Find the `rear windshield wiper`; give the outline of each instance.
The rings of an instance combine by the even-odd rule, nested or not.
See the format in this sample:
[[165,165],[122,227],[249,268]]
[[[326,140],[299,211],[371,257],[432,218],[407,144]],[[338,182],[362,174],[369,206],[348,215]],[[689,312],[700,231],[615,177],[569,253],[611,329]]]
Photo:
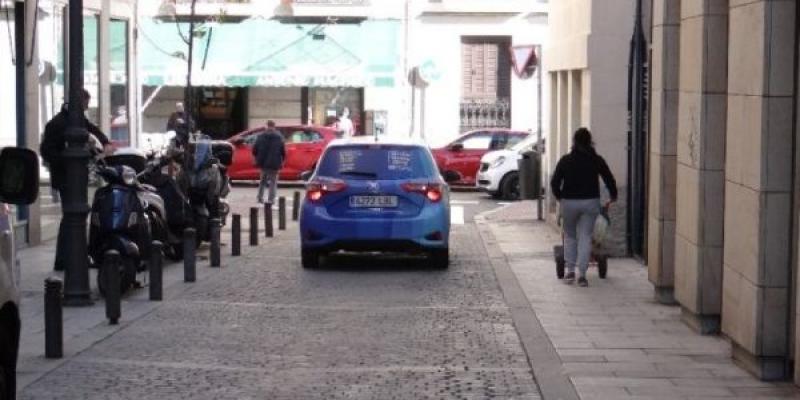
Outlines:
[[345,175],[358,176],[370,178],[377,178],[377,174],[373,172],[364,171],[350,170],[345,170],[347,171],[342,171],[338,173],[341,175]]

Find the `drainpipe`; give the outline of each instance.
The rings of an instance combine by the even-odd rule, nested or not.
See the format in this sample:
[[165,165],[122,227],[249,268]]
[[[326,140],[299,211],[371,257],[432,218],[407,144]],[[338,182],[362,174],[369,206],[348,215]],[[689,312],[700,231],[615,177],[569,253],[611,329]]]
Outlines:
[[[25,72],[28,56],[25,48],[26,14],[25,10],[26,6],[25,2],[15,1],[14,6],[15,42],[15,48],[16,96],[16,145],[23,148],[27,147],[27,142],[26,133],[27,131],[25,102],[26,98],[26,85]],[[22,205],[17,208],[18,212],[17,216],[19,221],[27,221],[29,213],[27,206]],[[32,48],[34,44],[32,41]]]
[[[542,79],[543,72],[542,49],[542,45],[538,45],[536,50],[538,50],[536,55],[538,64],[537,69],[537,136],[537,144],[541,144],[543,136],[543,110]],[[541,192],[537,194],[537,219],[542,222],[543,219],[543,195]],[[544,151],[542,151],[539,160],[540,160],[540,182],[547,182],[544,179],[544,168],[541,167],[544,163]]]
[[[800,25],[795,23],[794,62],[794,76],[793,93],[792,144],[791,181],[792,205],[789,211],[791,226],[789,232],[790,264],[788,268],[790,287],[786,294],[788,303],[786,320],[787,324],[786,341],[787,359],[786,371],[791,371],[791,360],[797,361],[796,350],[794,343],[794,337],[796,333],[796,317],[797,273],[795,269],[798,265],[798,250],[796,244],[800,224],[797,220],[798,215],[797,209],[800,205],[800,196],[797,192],[800,182],[798,182],[798,161],[800,157],[798,146],[798,118],[800,118],[798,96],[800,92],[800,61]],[[796,21],[800,21],[800,7],[796,7]],[[793,382],[798,382],[796,377]]]
[[642,0],[637,0],[633,35],[631,42],[629,72],[628,102],[629,112],[627,195],[627,238],[629,255],[641,255],[643,251],[643,219],[645,203],[644,191],[645,181],[644,177],[645,159],[643,150],[645,146],[644,132],[645,106],[643,97],[644,93],[646,53],[642,23]]

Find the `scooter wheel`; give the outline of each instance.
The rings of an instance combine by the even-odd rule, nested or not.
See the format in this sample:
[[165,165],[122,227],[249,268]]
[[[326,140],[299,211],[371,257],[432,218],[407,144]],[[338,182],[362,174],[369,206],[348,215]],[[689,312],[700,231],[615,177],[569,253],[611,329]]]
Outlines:
[[[120,294],[123,295],[135,284],[136,274],[136,269],[133,260],[127,259],[123,259],[123,264],[120,269]],[[105,273],[105,269],[102,265],[98,268],[97,279],[97,283],[99,294],[104,298],[107,292]]]
[[181,243],[170,245],[165,248],[165,254],[170,260],[175,261],[181,261],[183,258],[183,243]]

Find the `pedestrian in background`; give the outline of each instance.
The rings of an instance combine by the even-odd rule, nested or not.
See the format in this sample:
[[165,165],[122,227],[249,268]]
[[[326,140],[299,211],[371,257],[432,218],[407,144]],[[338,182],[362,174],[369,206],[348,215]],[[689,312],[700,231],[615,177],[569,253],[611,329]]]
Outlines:
[[354,136],[354,126],[352,121],[350,118],[350,111],[348,107],[345,107],[342,112],[341,116],[339,117],[337,125],[337,129],[341,132],[341,137],[348,138]]
[[[616,182],[606,162],[595,150],[590,131],[585,128],[580,128],[574,133],[572,150],[559,160],[550,183],[553,195],[560,201],[565,239],[565,259],[567,272],[564,279],[571,284],[575,279],[575,268],[579,269],[580,276],[578,280],[579,286],[588,286],[586,275],[592,247],[592,235],[596,219],[601,211],[601,207],[607,208],[618,199]],[[598,178],[602,178],[609,192],[610,200],[601,206],[599,182]]]
[[170,116],[167,123],[166,128],[167,131],[177,131],[182,128],[186,128],[190,132],[194,132],[194,122],[191,116],[185,109],[183,102],[176,102],[175,106],[176,109]]
[[275,127],[274,121],[270,120],[267,123],[267,128],[266,132],[258,136],[252,151],[256,164],[261,170],[261,176],[257,198],[258,203],[263,203],[263,196],[265,188],[269,185],[269,190],[267,204],[272,205],[276,196],[277,188],[278,172],[282,168],[285,158],[285,148],[283,136]]

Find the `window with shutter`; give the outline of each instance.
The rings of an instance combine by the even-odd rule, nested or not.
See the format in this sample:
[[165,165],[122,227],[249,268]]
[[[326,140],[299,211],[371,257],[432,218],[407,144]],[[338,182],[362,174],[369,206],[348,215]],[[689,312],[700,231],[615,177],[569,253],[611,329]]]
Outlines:
[[462,131],[483,127],[510,127],[511,64],[510,48],[511,40],[507,35],[499,37],[462,37],[462,76],[461,127]]

